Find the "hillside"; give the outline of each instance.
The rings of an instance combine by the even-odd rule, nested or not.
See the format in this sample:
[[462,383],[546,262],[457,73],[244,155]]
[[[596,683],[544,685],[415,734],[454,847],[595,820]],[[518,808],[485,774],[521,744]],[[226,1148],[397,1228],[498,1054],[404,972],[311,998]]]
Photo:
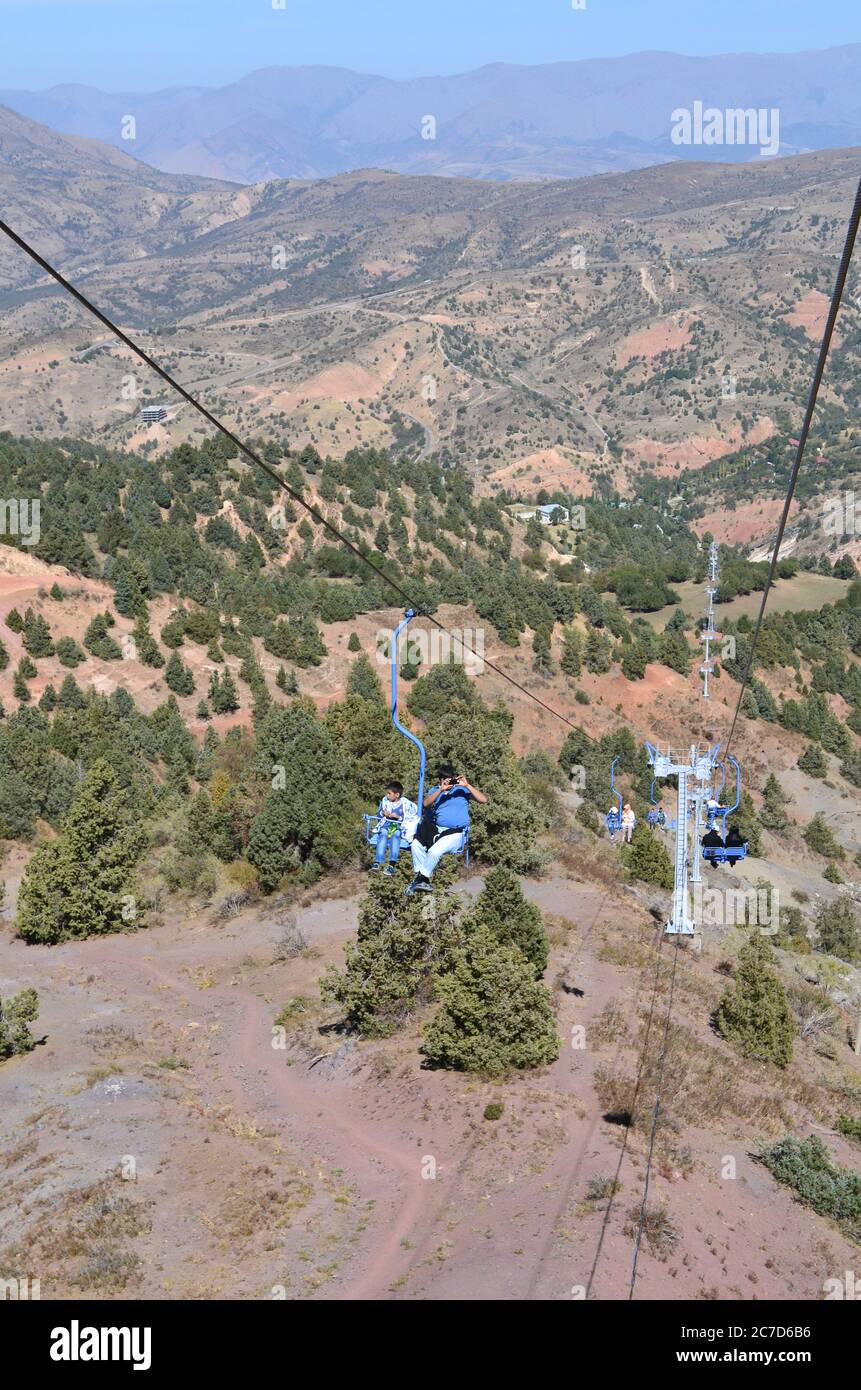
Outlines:
[[[724,545],[719,627],[738,647],[722,658],[710,705],[699,699],[695,631],[674,602],[703,581],[706,553],[691,528],[653,505],[586,502],[583,529],[515,520],[509,499],[480,497],[464,471],[358,452],[337,460],[263,441],[267,460],[448,626],[468,635],[499,670],[441,662],[422,644],[401,654],[402,715],[427,743],[432,766],[447,755],[490,799],[475,809],[470,869],[442,868],[429,911],[403,898],[409,868],[368,880],[360,818],[395,774],[414,792],[416,757],[392,730],[382,694],[385,637],[397,614],[383,585],[218,441],[148,459],[73,440],[41,441],[0,436],[0,491],[42,499],[38,545],[0,546],[0,869],[6,925],[0,937],[4,1005],[35,988],[34,1047],[0,1062],[5,1164],[0,1216],[0,1266],[17,1270],[38,1256],[43,1297],[395,1299],[616,1299],[625,1288],[656,1087],[663,1097],[638,1290],[639,1297],[818,1299],[858,1250],[854,1209],[799,1204],[762,1157],[788,1133],[823,1139],[834,1162],[856,1173],[861,1063],[851,1050],[861,966],[861,584],[837,578],[800,596],[794,564],[783,565],[774,596],[799,605],[768,617],[735,748],[745,771],[739,820],[752,853],[732,878],[746,903],[765,891],[775,920],[774,965],[791,1019],[792,1057],[744,1056],[712,1021],[755,933],[743,920],[708,922],[702,954],[659,946],[668,903],[666,842],[642,829],[637,860],[603,834],[611,755],[642,822],[651,785],[641,741],[712,743],[725,735],[751,628],[736,599],[762,591],[766,570]],[[473,911],[500,931],[497,966],[550,1020],[540,1055],[491,1070],[427,1059],[448,942]],[[651,991],[664,1011],[673,978],[675,1006],[665,1065],[648,1022]],[[540,976],[502,932],[524,922]],[[706,890],[724,902],[727,870],[706,869]],[[565,716],[573,729],[504,680],[507,675]],[[668,622],[648,622],[665,597],[674,604]]]
[[[82,273],[84,288],[245,435],[265,430],[342,455],[352,447],[387,447],[462,463],[485,487],[610,485],[629,492],[631,474],[642,467],[667,478],[761,442],[792,435],[804,395],[851,198],[858,155],[849,149],[751,165],[672,164],[624,175],[505,188],[461,179],[411,178],[371,170],[319,182],[268,183],[243,190],[188,186],[158,174],[148,205],[153,231],[141,237],[138,165],[110,171],[126,185],[101,236],[113,238],[110,263],[92,265],[92,253],[57,254],[75,205],[75,173],[67,178],[71,208],[49,182],[18,184],[9,215],[72,273]],[[33,275],[21,254],[5,250],[8,290],[0,347],[0,379],[9,427],[25,433],[72,431],[114,444],[158,450],[199,435],[195,419],[50,285],[27,290]],[[826,377],[827,445],[847,427],[858,368],[857,310],[850,295]],[[141,402],[165,399],[168,422],[142,433],[137,419]],[[36,138],[13,123],[12,140]]]

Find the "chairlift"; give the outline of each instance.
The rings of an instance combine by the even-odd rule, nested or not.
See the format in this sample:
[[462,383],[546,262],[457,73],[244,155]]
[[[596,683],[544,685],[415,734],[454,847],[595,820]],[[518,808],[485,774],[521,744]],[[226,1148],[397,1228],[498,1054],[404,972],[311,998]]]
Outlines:
[[652,828],[675,829],[676,821],[667,818],[655,795],[656,778],[653,776],[650,787],[650,796],[651,808],[647,813],[647,824]]
[[[391,635],[389,649],[391,680],[391,719],[395,729],[418,749],[420,762],[417,801],[418,814],[421,819],[423,809],[427,756],[426,750],[421,740],[401,723],[398,717],[399,640],[402,633],[416,615],[416,611],[409,608]],[[375,845],[380,816],[373,814],[364,814],[363,821],[365,840],[370,845]],[[464,863],[469,866],[469,827],[464,831],[462,848],[449,852],[464,856]]]
[[[747,842],[743,844],[717,847],[703,846],[702,855],[707,862],[714,864],[734,863],[745,858],[748,853],[749,846]],[[739,762],[730,754],[727,760],[735,769],[736,779],[735,801],[731,806],[712,808],[707,822],[708,828],[714,828],[719,818],[722,822],[722,833],[725,841],[727,818],[739,808],[740,802],[741,780]],[[720,766],[723,774],[723,781],[719,795],[723,793],[726,783],[726,768],[722,762]]]
[[622,821],[623,799],[615,784],[615,770],[621,755],[616,755],[612,760],[610,772],[610,781],[611,789],[618,802],[618,806],[609,810],[605,818],[608,833],[612,836],[621,830]]

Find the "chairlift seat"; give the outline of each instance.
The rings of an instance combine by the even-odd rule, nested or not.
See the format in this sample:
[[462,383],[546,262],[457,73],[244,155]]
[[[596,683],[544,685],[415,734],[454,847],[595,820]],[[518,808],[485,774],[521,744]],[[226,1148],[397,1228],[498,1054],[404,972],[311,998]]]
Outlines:
[[748,843],[738,846],[725,846],[721,847],[713,846],[703,847],[702,854],[704,859],[711,863],[722,864],[743,859],[748,855]]

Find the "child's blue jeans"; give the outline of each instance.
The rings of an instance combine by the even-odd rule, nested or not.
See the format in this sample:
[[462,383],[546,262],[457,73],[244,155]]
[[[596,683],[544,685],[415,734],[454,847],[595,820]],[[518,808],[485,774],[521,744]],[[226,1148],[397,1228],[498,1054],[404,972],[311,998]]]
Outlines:
[[389,834],[388,827],[384,826],[377,834],[376,844],[375,861],[381,865],[385,859],[387,844],[389,848],[389,855],[390,863],[395,865],[398,861],[401,844],[400,828],[396,828],[393,833]]

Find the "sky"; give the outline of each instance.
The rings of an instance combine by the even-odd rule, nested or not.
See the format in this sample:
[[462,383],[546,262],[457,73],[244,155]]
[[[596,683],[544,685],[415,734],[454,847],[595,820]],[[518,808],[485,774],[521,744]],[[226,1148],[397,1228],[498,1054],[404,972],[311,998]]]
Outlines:
[[42,90],[58,83],[77,82],[112,91],[149,91],[177,85],[221,86],[263,66],[325,64],[396,78],[458,73],[493,62],[535,63],[611,56],[654,48],[698,55],[733,52],[801,51],[861,41],[860,0],[343,0],[341,0],[0,0],[0,87]]

